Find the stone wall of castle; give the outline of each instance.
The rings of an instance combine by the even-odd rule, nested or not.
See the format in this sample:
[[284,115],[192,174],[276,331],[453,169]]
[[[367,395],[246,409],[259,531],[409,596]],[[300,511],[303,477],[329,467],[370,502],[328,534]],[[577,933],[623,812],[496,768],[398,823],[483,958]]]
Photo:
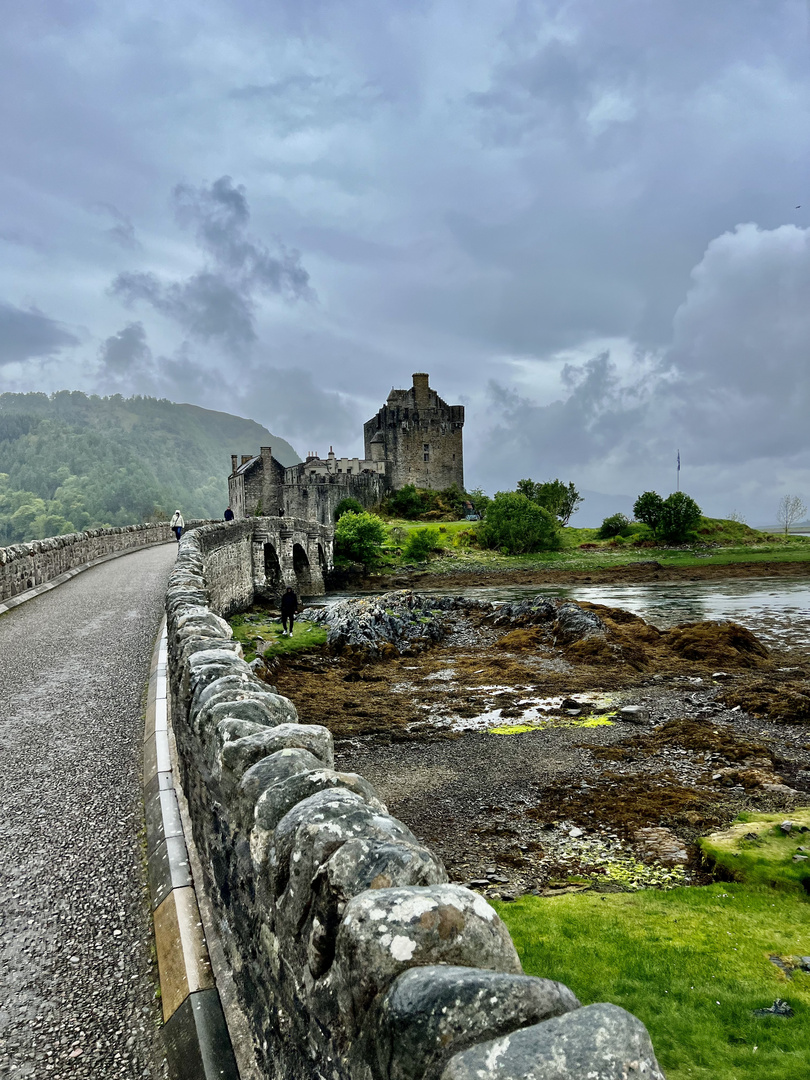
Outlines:
[[301,722],[292,703],[256,677],[220,614],[239,603],[243,580],[231,570],[236,561],[221,548],[243,544],[250,523],[201,529],[184,537],[166,597],[172,717],[182,777],[207,888],[226,932],[222,937],[266,1080],[474,1080],[483,1076],[507,1080],[543,1080],[591,1076],[609,1080],[632,1076],[663,1080],[644,1025],[622,1009],[604,1004],[582,1007],[570,990],[553,980],[525,976],[505,925],[480,895],[448,882],[442,862],[401,823],[389,815],[371,784],[356,773],[335,771],[331,733],[326,728]]
[[429,385],[429,375],[417,373],[413,377],[413,387],[407,390],[392,390],[386,403],[373,418],[364,425],[365,457],[382,456],[386,463],[388,484],[395,490],[408,484],[440,490],[455,485],[464,490],[463,457],[463,442],[464,406],[448,406]]

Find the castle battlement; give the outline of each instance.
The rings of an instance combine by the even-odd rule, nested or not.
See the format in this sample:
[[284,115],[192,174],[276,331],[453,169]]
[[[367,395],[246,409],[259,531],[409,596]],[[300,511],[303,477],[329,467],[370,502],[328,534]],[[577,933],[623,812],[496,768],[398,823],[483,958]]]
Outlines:
[[463,444],[464,406],[448,406],[430,386],[428,374],[416,373],[410,389],[392,389],[380,411],[364,425],[365,458],[338,457],[331,446],[325,459],[311,449],[303,462],[286,468],[272,456],[272,447],[261,447],[259,455],[232,455],[232,470],[228,480],[230,505],[237,518],[279,514],[333,524],[336,505],[346,497],[354,497],[366,508],[378,505],[385,495],[408,484],[441,490],[455,484],[463,491]]

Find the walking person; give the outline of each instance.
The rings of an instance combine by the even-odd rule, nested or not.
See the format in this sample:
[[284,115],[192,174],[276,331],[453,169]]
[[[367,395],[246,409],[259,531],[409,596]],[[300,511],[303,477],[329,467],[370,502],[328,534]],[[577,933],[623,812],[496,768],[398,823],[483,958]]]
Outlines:
[[292,637],[294,621],[298,606],[298,599],[295,593],[291,587],[288,587],[282,597],[280,606],[282,619],[282,636]]
[[179,545],[180,540],[184,530],[184,520],[180,511],[176,510],[171,520],[170,525],[176,536]]
[[224,520],[227,522],[234,520],[234,513],[231,507],[229,505],[224,512]]

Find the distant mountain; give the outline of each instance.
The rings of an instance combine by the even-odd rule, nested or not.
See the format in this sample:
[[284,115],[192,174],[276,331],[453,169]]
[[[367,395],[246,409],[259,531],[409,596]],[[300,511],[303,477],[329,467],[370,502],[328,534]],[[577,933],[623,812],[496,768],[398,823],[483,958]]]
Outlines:
[[301,460],[291,445],[252,420],[161,399],[88,396],[79,392],[61,391],[50,396],[40,393],[0,394],[0,546],[87,528],[132,524],[171,515],[178,507],[186,517],[220,517],[227,505],[227,477],[231,470],[231,454],[256,454],[262,445],[272,446],[274,458],[289,466]]

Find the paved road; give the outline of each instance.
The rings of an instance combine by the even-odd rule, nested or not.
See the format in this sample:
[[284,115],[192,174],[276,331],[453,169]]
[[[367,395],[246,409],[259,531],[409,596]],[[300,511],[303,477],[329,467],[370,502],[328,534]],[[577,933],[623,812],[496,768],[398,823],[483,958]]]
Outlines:
[[176,546],[165,545],[111,560],[0,616],[0,1073],[13,1077],[118,1078],[163,1078],[165,1073],[144,861],[141,780],[144,699],[149,665]]

